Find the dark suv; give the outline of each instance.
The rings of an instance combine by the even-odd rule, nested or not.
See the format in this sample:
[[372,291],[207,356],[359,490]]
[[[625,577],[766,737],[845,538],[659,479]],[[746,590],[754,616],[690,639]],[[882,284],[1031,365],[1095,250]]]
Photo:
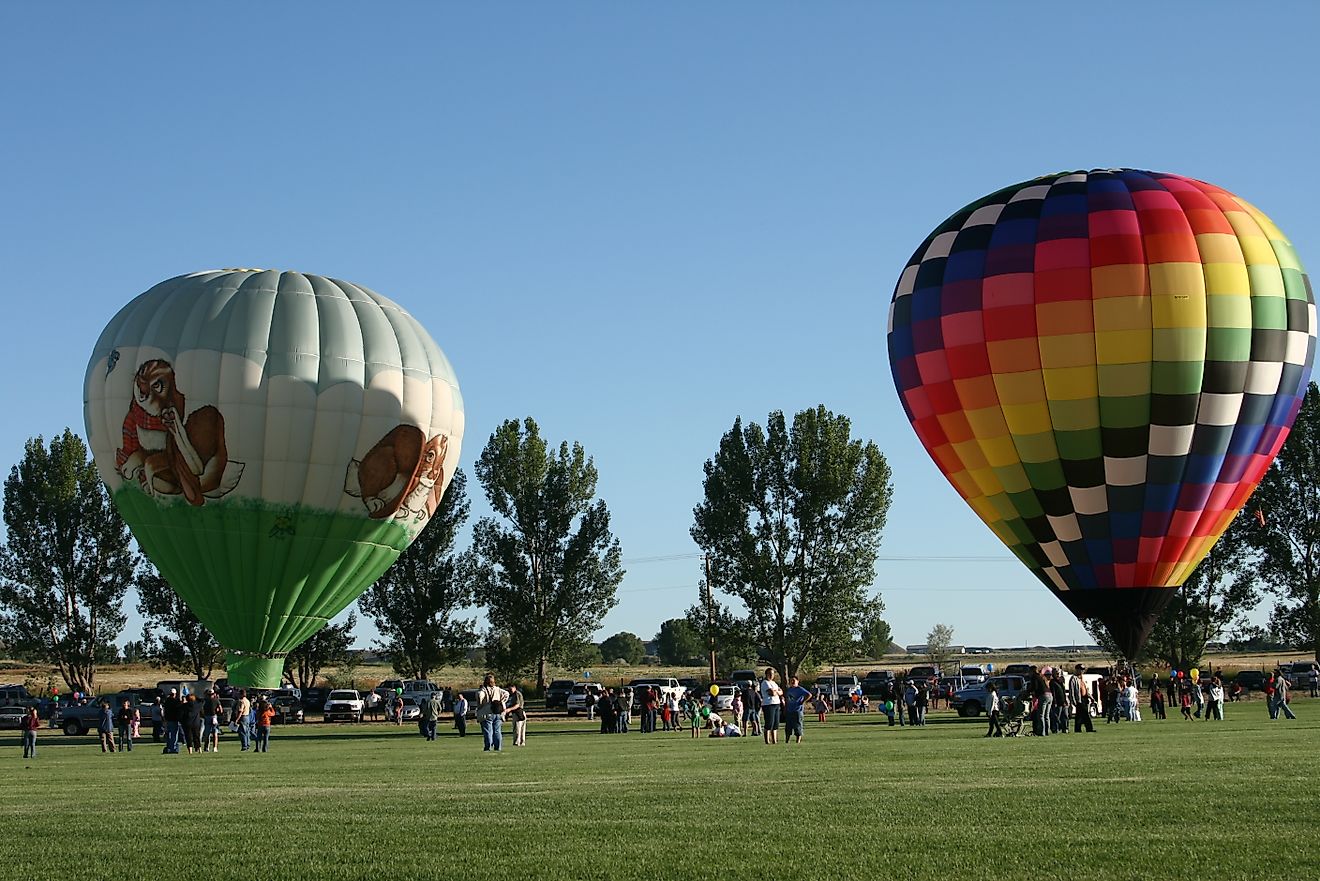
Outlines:
[[573,680],[565,679],[558,679],[550,682],[545,691],[545,709],[566,709],[568,697],[575,684]]
[[1266,679],[1266,674],[1259,670],[1244,670],[1237,673],[1233,681],[1241,686],[1244,691],[1264,691]]

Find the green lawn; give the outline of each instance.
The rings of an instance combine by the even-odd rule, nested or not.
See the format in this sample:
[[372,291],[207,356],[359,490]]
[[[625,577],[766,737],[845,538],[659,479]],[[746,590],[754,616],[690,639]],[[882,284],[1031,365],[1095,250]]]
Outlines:
[[92,739],[42,731],[37,761],[22,761],[15,732],[0,738],[0,861],[10,877],[362,878],[702,878],[747,879],[1068,878],[1308,879],[1320,875],[1319,701],[1302,701],[1297,722],[1268,722],[1263,704],[1231,705],[1226,723],[1169,721],[1099,726],[1092,736],[982,740],[983,724],[936,713],[926,729],[889,729],[875,715],[809,722],[804,744],[769,748],[754,740],[690,740],[686,733],[600,737],[585,721],[533,721],[528,747],[484,755],[479,736],[426,743],[410,729],[377,724],[276,728],[269,755],[241,754],[232,735],[217,755],[165,756],[148,741],[130,754],[102,755]]

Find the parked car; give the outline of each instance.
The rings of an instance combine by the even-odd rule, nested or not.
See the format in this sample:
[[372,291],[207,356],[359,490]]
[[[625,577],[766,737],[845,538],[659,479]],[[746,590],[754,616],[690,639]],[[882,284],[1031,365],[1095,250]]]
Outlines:
[[714,698],[714,709],[718,711],[732,710],[734,696],[741,691],[741,684],[730,680],[718,680],[714,685],[718,686],[719,692]]
[[1292,689],[1309,689],[1309,683],[1314,661],[1299,661],[1288,664],[1284,664],[1279,667]]
[[312,711],[323,711],[329,693],[328,689],[317,687],[303,690],[302,700],[305,710]]
[[[596,683],[576,683],[567,699],[566,706],[567,715],[574,716],[581,712],[586,712],[587,707],[586,698],[588,692],[592,692],[598,700],[603,692],[603,687]],[[470,703],[474,700],[470,698]]]
[[16,706],[8,706],[4,707],[0,707],[0,730],[16,730],[20,728],[22,720],[26,715],[28,711],[28,707]]
[[361,722],[363,718],[364,702],[358,691],[345,689],[331,691],[328,696],[324,705],[323,716],[324,721],[329,722],[340,721]]
[[468,708],[465,717],[475,719],[479,701],[478,700],[479,689],[465,689],[460,692],[467,702]]
[[984,666],[979,665],[964,665],[959,668],[958,675],[963,679],[965,684],[973,684],[978,682],[982,682],[989,676],[988,672]]
[[1008,676],[1019,676],[1025,679],[1030,677],[1034,665],[1027,663],[1015,663],[1007,665],[1001,672],[1001,675]]
[[908,679],[916,680],[927,679],[938,679],[941,675],[941,671],[939,665],[919,665],[910,668],[907,675]]
[[24,707],[35,705],[37,699],[29,693],[25,686],[21,684],[0,686],[0,706],[11,707]]
[[108,701],[112,712],[117,714],[125,699],[129,700],[131,706],[137,707],[144,718],[149,718],[147,707],[141,706],[132,692],[122,692],[111,695],[89,698],[84,705],[61,704],[56,710],[50,727],[62,729],[64,735],[73,736],[82,735],[97,729],[102,710],[100,705],[102,700]]
[[[701,683],[697,678],[691,677],[678,678],[678,683],[686,689],[686,694],[697,694],[701,692]],[[734,681],[738,681],[735,677]]]
[[756,670],[748,669],[736,670],[731,673],[730,680],[731,681],[741,686],[746,685],[756,686],[760,678]]
[[968,685],[954,692],[949,705],[962,717],[973,717],[981,714],[989,704],[989,685],[994,684],[1001,700],[1006,697],[1016,697],[1026,688],[1026,681],[1022,676],[1014,675],[993,676],[984,681]]
[[305,719],[303,706],[296,696],[289,694],[278,694],[271,698],[271,704],[275,711],[273,722],[279,724],[286,724],[303,723]]
[[402,695],[405,699],[411,698],[417,706],[422,702],[430,699],[432,694],[440,691],[439,686],[431,680],[403,680]]
[[219,725],[223,727],[228,726],[233,719],[235,700],[231,698],[225,698],[223,697],[219,699],[220,708],[217,720]]
[[1266,674],[1262,671],[1258,670],[1244,670],[1237,673],[1233,681],[1242,687],[1243,691],[1263,691],[1267,680]]
[[422,713],[420,705],[414,698],[405,696],[403,699],[403,704],[401,717],[402,721],[415,721],[421,718]]
[[887,670],[869,671],[861,680],[862,693],[870,697],[879,697],[885,695],[895,679],[893,671]]
[[568,698],[575,684],[572,679],[558,679],[550,682],[545,693],[545,709],[566,709]]
[[860,680],[853,674],[838,674],[837,678],[830,676],[819,677],[814,684],[814,690],[828,695],[836,705],[849,699],[854,692],[862,690]]

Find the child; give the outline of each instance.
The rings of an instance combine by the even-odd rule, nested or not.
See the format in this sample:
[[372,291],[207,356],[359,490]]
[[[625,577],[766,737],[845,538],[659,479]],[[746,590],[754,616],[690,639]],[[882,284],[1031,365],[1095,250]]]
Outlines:
[[1191,694],[1190,689],[1185,686],[1180,689],[1180,701],[1182,717],[1186,720],[1192,720],[1191,705]]
[[23,759],[36,758],[36,733],[41,726],[41,722],[35,707],[29,707],[21,722],[22,739],[24,754]]
[[709,707],[702,705],[698,711],[695,707],[691,715],[691,738],[695,739],[700,736],[699,732],[703,724],[704,717],[709,716],[710,712]]
[[1150,699],[1150,706],[1153,718],[1162,719],[1166,719],[1165,706],[1165,702],[1163,693],[1160,689],[1156,688],[1151,690]]
[[822,723],[826,721],[826,716],[829,709],[828,703],[822,691],[816,694],[813,704],[813,708],[818,717],[818,721]]

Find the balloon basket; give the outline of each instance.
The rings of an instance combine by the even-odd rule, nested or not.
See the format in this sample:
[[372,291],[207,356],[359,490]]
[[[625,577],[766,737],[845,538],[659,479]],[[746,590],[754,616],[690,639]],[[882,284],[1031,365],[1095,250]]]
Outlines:
[[284,667],[284,659],[234,653],[230,651],[226,658],[226,670],[229,686],[236,687],[262,689],[276,689],[280,688]]

